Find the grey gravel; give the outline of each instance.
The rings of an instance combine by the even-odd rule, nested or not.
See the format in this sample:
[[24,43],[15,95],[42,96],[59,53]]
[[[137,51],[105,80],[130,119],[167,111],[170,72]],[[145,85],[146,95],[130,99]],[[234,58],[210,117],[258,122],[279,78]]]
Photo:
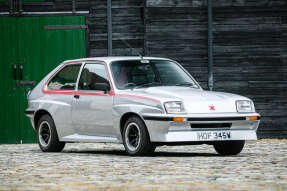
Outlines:
[[0,145],[0,190],[65,190],[69,191],[74,190],[149,190],[227,190],[276,190],[280,191],[287,190],[287,140],[262,140],[258,141],[251,141],[247,143],[242,153],[236,156],[228,157],[223,157],[216,154],[212,146],[207,145],[189,146],[158,147],[154,156],[148,157],[132,157],[126,156],[122,145],[112,144],[94,144],[90,143],[72,144],[67,144],[63,152],[59,153],[43,153],[36,144],[10,145]]

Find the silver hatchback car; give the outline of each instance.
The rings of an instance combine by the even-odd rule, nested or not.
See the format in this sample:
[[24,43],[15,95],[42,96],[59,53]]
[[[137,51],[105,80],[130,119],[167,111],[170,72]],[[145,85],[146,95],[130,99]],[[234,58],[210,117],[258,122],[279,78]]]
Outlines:
[[45,77],[28,95],[28,107],[25,112],[30,119],[33,127],[37,131],[39,146],[43,152],[58,152],[62,150],[67,142],[100,142],[123,143],[127,153],[131,155],[147,155],[155,151],[156,146],[165,145],[190,144],[208,144],[213,145],[216,151],[222,155],[235,155],[241,152],[246,140],[257,140],[256,131],[260,121],[260,115],[256,113],[253,102],[248,98],[233,94],[209,91],[204,91],[188,72],[177,62],[169,59],[150,57],[99,57],[65,61]]

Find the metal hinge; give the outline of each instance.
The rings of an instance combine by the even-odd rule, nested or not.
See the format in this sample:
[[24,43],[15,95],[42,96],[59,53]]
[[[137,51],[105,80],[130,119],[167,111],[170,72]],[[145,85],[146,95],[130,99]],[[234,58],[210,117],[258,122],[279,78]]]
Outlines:
[[88,29],[88,26],[86,25],[48,25],[43,27],[45,28],[43,29],[48,30],[58,30],[73,29]]

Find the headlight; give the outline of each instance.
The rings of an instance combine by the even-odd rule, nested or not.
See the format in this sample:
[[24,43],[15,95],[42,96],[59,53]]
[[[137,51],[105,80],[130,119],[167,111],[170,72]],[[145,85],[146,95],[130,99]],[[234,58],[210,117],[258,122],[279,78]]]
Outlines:
[[182,102],[172,101],[174,102],[166,102],[164,105],[167,113],[182,113],[184,112],[184,108]]
[[252,112],[254,111],[253,107],[254,109],[253,103],[251,101],[245,100],[240,100],[236,101],[237,112],[245,113],[248,112]]

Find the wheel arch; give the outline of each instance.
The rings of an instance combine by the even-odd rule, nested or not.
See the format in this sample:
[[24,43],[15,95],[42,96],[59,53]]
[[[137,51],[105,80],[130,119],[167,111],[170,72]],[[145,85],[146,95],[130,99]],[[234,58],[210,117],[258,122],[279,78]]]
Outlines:
[[33,120],[35,129],[36,131],[38,127],[37,126],[37,125],[39,121],[43,115],[48,115],[53,119],[51,114],[46,110],[44,109],[39,109],[41,110],[37,110],[34,115],[34,122]]
[[120,119],[120,131],[121,135],[123,135],[123,131],[125,123],[129,117],[130,118],[131,116],[135,116],[140,118],[143,122],[145,126],[146,126],[145,122],[142,116],[137,113],[133,112],[128,112],[124,114],[123,114]]

